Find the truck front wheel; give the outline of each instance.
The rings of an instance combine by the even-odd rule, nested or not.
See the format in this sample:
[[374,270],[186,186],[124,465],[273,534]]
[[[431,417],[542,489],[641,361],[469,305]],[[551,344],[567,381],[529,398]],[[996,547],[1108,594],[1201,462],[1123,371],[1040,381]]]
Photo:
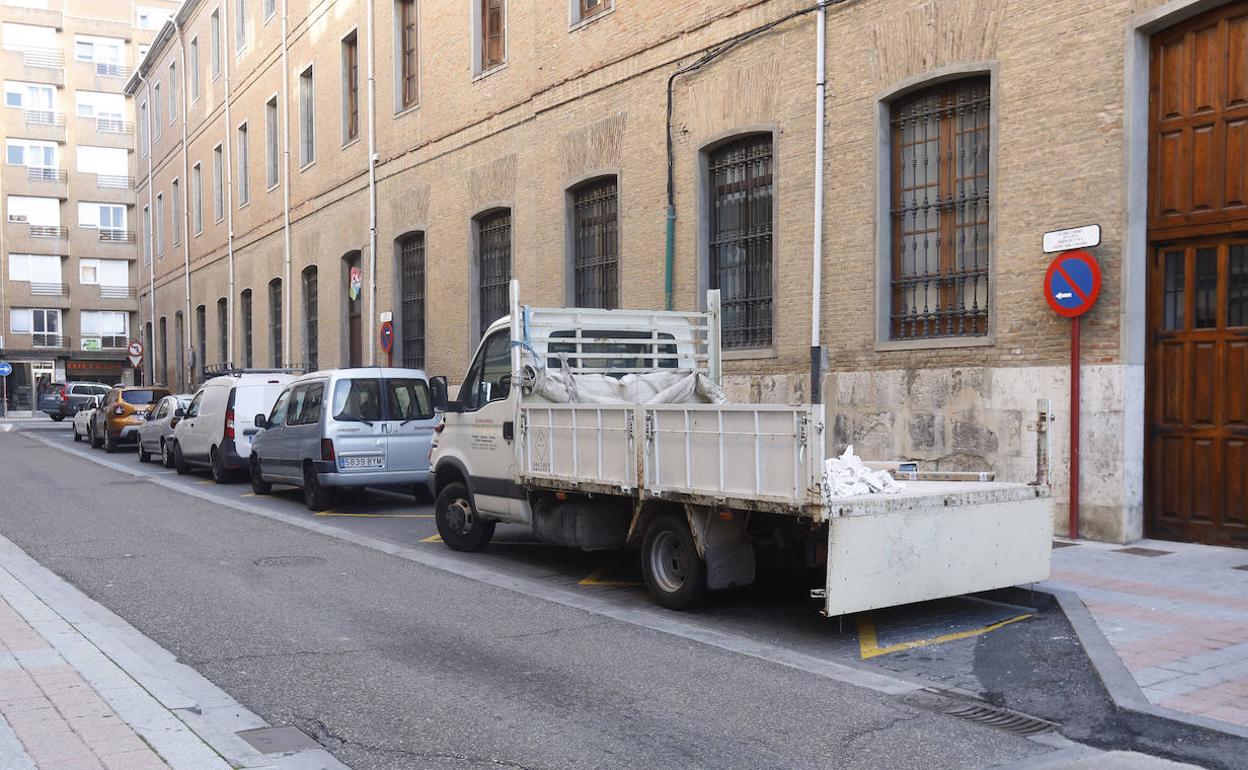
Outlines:
[[488,543],[494,534],[496,522],[481,518],[477,513],[469,492],[464,483],[450,483],[438,494],[435,506],[435,519],[440,537],[452,550],[468,552],[478,551]]
[[649,591],[659,604],[668,609],[683,610],[693,608],[702,601],[706,588],[706,566],[699,555],[687,522],[681,517],[671,514],[662,514],[651,520],[643,539],[641,556],[644,581]]

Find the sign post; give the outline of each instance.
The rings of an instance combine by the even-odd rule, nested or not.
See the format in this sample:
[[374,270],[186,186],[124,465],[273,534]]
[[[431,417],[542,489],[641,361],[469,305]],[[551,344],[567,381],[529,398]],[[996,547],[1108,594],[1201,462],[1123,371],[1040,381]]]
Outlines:
[[1071,346],[1069,508],[1069,538],[1078,539],[1080,446],[1079,432],[1080,398],[1080,317],[1095,305],[1101,286],[1101,275],[1098,263],[1090,253],[1080,249],[1061,253],[1050,264],[1044,282],[1045,297],[1049,305],[1057,314],[1071,319]]
[[7,377],[12,373],[12,366],[9,362],[0,361],[0,417],[7,416]]
[[379,331],[379,343],[382,350],[387,355],[387,367],[392,366],[392,354],[394,338],[394,330],[393,323],[389,320],[385,320],[380,324]]

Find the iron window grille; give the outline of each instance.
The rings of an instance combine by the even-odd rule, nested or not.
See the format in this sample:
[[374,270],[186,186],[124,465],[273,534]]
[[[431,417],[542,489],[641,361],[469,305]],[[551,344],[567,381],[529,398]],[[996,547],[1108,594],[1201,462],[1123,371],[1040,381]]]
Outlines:
[[319,346],[317,313],[318,299],[317,267],[311,266],[303,270],[303,286],[306,348],[305,357],[308,364],[308,371],[315,371],[319,368],[318,363],[318,350]]
[[420,369],[425,366],[425,239],[423,233],[416,233],[403,239],[400,244],[401,307],[400,330],[402,341],[402,361],[404,367]]
[[985,336],[988,332],[989,304],[989,191],[990,81],[985,76],[934,86],[893,104],[891,119],[892,151],[892,205],[891,338],[900,340],[929,338]]
[[282,317],[283,313],[282,302],[282,283],[280,278],[274,278],[269,284],[270,317],[271,337],[271,348],[272,352],[271,365],[276,368],[283,366],[283,328]]
[[618,270],[619,255],[618,240],[618,191],[616,178],[612,177],[586,184],[575,191],[573,203],[574,239],[574,294],[576,307],[612,309],[619,307]]
[[725,348],[766,348],[773,343],[773,151],[771,135],[747,136],[716,149],[709,157],[710,191],[709,287],[721,291],[722,337]]
[[511,211],[504,209],[481,216],[478,220],[478,285],[479,333],[483,334],[490,324],[508,312],[508,286],[511,276]]

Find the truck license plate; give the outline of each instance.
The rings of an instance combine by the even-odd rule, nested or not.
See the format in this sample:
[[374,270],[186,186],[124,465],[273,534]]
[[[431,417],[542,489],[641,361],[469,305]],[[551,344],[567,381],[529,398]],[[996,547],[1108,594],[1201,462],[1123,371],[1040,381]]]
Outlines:
[[383,459],[379,456],[362,456],[358,457],[343,457],[339,458],[340,468],[345,469],[372,468],[379,468],[383,467]]

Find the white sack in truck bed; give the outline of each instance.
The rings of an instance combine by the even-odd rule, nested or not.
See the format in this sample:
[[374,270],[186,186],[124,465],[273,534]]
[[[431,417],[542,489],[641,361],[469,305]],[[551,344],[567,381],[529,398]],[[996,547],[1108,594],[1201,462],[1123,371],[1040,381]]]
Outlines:
[[527,393],[553,403],[652,404],[701,403],[724,404],[727,400],[721,389],[707,375],[686,370],[660,370],[617,377],[600,374],[574,374],[569,371],[535,367],[526,363],[522,368],[520,385]]

